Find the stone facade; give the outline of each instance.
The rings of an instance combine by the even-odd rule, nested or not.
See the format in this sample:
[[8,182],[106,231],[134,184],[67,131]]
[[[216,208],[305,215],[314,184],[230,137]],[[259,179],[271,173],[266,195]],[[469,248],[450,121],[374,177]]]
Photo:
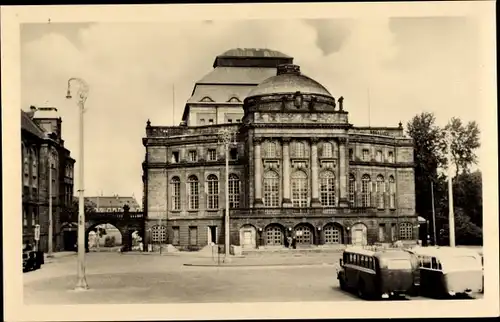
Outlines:
[[[146,219],[150,235],[146,236],[146,242],[168,243],[182,249],[199,249],[212,243],[224,245],[224,212],[227,194],[229,197],[230,243],[248,248],[263,247],[282,247],[287,245],[288,237],[294,237],[298,246],[310,246],[344,244],[372,244],[378,242],[393,242],[400,239],[416,240],[418,232],[415,205],[413,147],[411,139],[405,137],[401,126],[379,128],[355,127],[349,123],[342,96],[336,99],[320,84],[301,74],[298,65],[277,65],[277,74],[256,85],[243,100],[244,115],[240,123],[220,123],[201,126],[189,126],[187,121],[177,127],[153,126],[148,122],[143,143],[146,149],[146,159],[143,163]],[[221,141],[222,133],[231,133],[231,139],[228,145],[228,178],[226,186],[226,145]],[[160,237],[159,229],[163,229],[166,233]],[[188,110],[184,119],[190,119]]]
[[53,251],[63,250],[64,238],[62,231],[72,203],[73,195],[73,177],[75,160],[71,158],[70,153],[64,146],[64,141],[61,136],[62,124],[61,118],[57,116],[57,109],[44,107],[38,108],[32,106],[29,112],[21,111],[22,181],[23,192],[22,196],[23,226],[23,243],[34,244],[34,237],[35,225],[40,225],[40,236],[39,249],[45,252],[48,250],[49,212],[49,188],[50,182],[49,177],[52,179],[52,192]]

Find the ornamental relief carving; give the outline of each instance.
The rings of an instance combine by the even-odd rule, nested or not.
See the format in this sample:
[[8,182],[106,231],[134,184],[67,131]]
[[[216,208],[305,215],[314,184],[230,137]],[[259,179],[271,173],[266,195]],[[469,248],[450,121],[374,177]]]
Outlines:
[[335,123],[347,123],[347,116],[343,114],[327,113],[255,113],[255,122],[258,123],[326,123],[330,124]]

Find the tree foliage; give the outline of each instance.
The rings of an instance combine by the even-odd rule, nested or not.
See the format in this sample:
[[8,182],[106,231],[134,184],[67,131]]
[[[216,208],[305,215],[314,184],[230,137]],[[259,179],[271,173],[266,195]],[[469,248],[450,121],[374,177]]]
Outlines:
[[[63,221],[72,222],[77,222],[78,218],[79,206],[79,202],[78,198],[74,198],[72,201],[71,205],[67,211],[66,216],[68,217]],[[95,213],[96,205],[96,204],[91,201],[87,200],[85,200],[84,205],[84,213],[86,214]]]
[[455,218],[455,235],[457,244],[477,244],[482,243],[482,177],[479,171],[470,173],[470,166],[477,162],[476,150],[480,147],[479,136],[479,129],[476,122],[470,122],[464,125],[460,119],[453,117],[444,128],[440,128],[436,125],[433,113],[421,113],[408,122],[407,127],[408,134],[414,142],[416,211],[421,216],[432,222],[432,207],[431,182],[433,186],[434,203],[436,218],[436,234],[440,240],[440,244],[448,243],[448,184],[446,175],[437,169],[447,168],[445,132],[451,130],[452,134],[452,142],[451,146],[452,160],[455,170],[453,182],[453,194]]
[[[471,165],[477,163],[477,156],[475,152],[480,146],[479,136],[480,132],[478,125],[475,121],[468,122],[467,124],[463,124],[460,119],[453,117],[444,128],[442,139],[444,140],[444,133],[449,131],[452,137],[451,150],[451,161],[455,168],[455,177],[461,173],[465,173],[469,171]],[[447,159],[445,148],[447,144],[444,142],[441,144],[443,151],[443,159]]]

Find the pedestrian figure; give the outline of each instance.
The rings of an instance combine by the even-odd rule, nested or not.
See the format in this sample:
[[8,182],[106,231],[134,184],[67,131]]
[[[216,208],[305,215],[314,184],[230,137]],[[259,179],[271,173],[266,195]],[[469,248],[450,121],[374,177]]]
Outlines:
[[293,237],[289,236],[287,238],[287,247],[290,248],[291,248],[292,244],[292,238]]

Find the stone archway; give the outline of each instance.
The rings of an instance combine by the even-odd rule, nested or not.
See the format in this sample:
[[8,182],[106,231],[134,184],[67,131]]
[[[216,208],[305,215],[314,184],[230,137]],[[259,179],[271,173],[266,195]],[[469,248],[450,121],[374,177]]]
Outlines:
[[296,225],[294,229],[294,234],[297,246],[309,246],[314,244],[315,233],[314,228],[311,224],[305,223],[301,223],[297,225]]
[[334,245],[343,244],[344,242],[344,230],[342,226],[338,223],[327,223],[323,228],[323,243],[326,245]]
[[[115,247],[120,247],[127,246],[131,245],[130,234],[127,233],[127,230],[112,222],[98,222],[93,224],[86,229],[85,236],[85,247],[87,252],[92,251],[90,250],[98,251],[106,249],[106,250],[111,249]],[[101,231],[97,234],[98,230]]]
[[284,246],[285,232],[285,228],[281,225],[276,223],[272,223],[267,226],[264,230],[264,242],[266,246]]
[[257,232],[256,228],[253,225],[249,224],[245,224],[240,228],[239,232],[240,244],[242,248],[247,249],[252,249],[256,248]]

